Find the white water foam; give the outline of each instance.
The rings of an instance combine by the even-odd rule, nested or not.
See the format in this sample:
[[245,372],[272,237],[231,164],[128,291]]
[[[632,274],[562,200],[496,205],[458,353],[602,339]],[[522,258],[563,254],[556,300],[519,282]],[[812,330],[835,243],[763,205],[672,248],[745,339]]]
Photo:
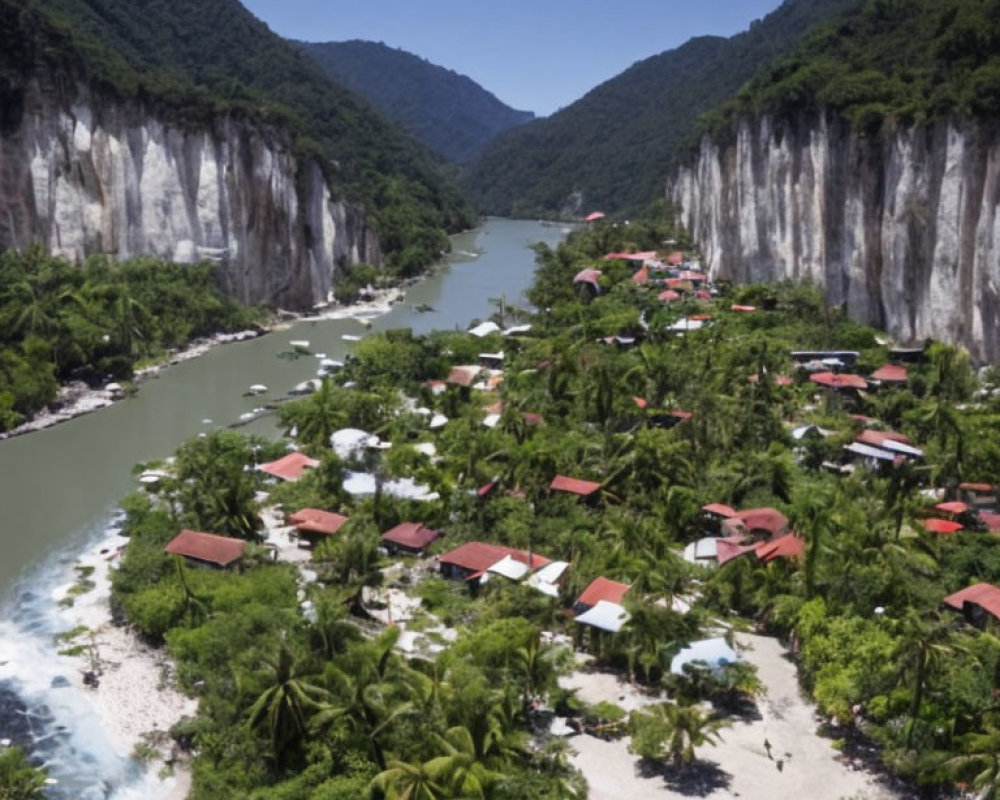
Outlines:
[[52,555],[37,567],[27,572],[0,606],[0,688],[14,693],[25,707],[0,718],[0,738],[11,738],[46,766],[57,783],[49,788],[47,795],[55,800],[154,800],[170,797],[176,786],[176,779],[160,780],[156,773],[131,757],[120,736],[116,739],[79,682],[80,659],[61,655],[58,651],[70,645],[56,640],[57,635],[80,625],[93,629],[107,621],[107,611],[96,589],[78,597],[71,608],[58,603],[77,579],[76,565],[96,567],[92,580],[107,583],[108,560],[128,540],[119,535],[120,517],[110,514],[102,523],[82,532],[62,547],[62,555]]

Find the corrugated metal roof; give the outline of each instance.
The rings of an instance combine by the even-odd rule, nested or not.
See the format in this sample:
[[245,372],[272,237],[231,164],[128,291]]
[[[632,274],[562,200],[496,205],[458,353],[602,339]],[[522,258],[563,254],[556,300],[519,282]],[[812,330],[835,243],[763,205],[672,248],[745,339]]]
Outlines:
[[337,513],[311,508],[303,508],[289,516],[289,520],[298,530],[329,535],[334,534],[350,520],[346,517]]
[[320,462],[300,452],[293,452],[275,461],[259,465],[259,470],[287,481],[297,481],[307,468],[315,468],[319,466]]
[[959,611],[963,610],[965,603],[969,603],[979,606],[996,618],[1000,620],[1000,588],[986,583],[977,583],[946,597],[943,602],[947,605]]
[[577,605],[593,606],[602,601],[620,604],[624,596],[630,589],[630,585],[611,580],[604,577],[598,577],[582,592],[577,601]]
[[430,529],[419,523],[411,522],[404,522],[385,532],[380,537],[384,540],[411,549],[422,550],[442,535],[437,531]]
[[[485,572],[493,565],[508,556],[527,564],[528,560],[527,552],[508,547],[481,542],[469,542],[441,556],[439,560],[441,564],[448,564],[477,572]],[[536,553],[532,553],[531,566],[535,569],[542,567],[550,563],[550,559]]]
[[244,540],[184,529],[165,546],[165,552],[220,566],[225,567],[241,559],[245,551],[245,544]]
[[585,497],[589,496],[601,488],[599,483],[557,475],[550,484],[550,489],[556,491],[561,491],[570,493]]

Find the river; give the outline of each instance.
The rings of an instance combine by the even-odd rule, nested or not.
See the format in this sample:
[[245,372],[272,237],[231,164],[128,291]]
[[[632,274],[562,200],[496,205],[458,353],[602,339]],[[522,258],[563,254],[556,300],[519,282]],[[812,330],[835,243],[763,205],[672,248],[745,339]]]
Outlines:
[[[61,685],[59,672],[66,669],[53,637],[71,625],[55,601],[74,579],[73,565],[110,533],[118,500],[137,486],[132,470],[135,463],[169,456],[184,439],[238,421],[241,415],[281,396],[298,383],[315,376],[319,364],[313,356],[290,360],[277,357],[294,340],[309,340],[311,351],[342,360],[353,345],[342,336],[364,336],[370,331],[353,319],[298,321],[292,327],[246,342],[216,347],[203,357],[166,369],[158,379],[143,383],[137,396],[55,427],[0,443],[0,500],[3,553],[0,569],[0,738],[21,738],[18,728],[28,726],[59,781],[58,796],[80,798],[147,798],[156,785],[123,753],[115,752],[78,691]],[[453,253],[428,279],[406,289],[405,301],[374,321],[371,330],[410,327],[416,332],[467,327],[472,319],[486,319],[495,309],[489,299],[503,297],[515,304],[532,281],[534,263],[531,242],[555,244],[564,237],[565,228],[534,222],[488,219],[481,228],[452,237]],[[13,690],[32,710],[27,717],[3,712],[14,701]],[[270,392],[257,398],[243,396],[250,384],[266,384]],[[271,424],[257,421],[254,431],[274,430]],[[418,311],[424,304],[434,311]]]

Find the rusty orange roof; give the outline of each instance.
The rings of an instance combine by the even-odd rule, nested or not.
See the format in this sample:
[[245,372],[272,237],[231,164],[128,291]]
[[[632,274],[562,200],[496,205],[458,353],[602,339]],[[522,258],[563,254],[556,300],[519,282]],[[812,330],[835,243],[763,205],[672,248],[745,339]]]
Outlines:
[[667,263],[673,266],[680,266],[683,262],[683,253],[680,251],[674,251],[668,255],[666,259]]
[[533,570],[544,566],[550,563],[550,559],[533,552],[530,564],[527,552],[504,546],[475,541],[464,544],[440,557],[440,563],[449,564],[470,570],[476,573],[481,573],[508,556],[515,560],[527,565]]
[[620,604],[624,596],[630,589],[631,585],[618,582],[602,577],[598,577],[588,585],[578,598],[576,604],[581,605],[593,606],[602,601]]
[[855,441],[877,447],[883,447],[886,441],[894,441],[903,444],[909,445],[911,440],[906,435],[890,431],[879,431],[871,429],[866,429],[855,437]]
[[908,379],[908,372],[906,367],[890,364],[886,364],[871,374],[870,378],[886,383],[906,383]]
[[978,606],[996,618],[1000,620],[1000,588],[986,583],[976,583],[944,598],[943,602],[950,607],[960,611],[964,608],[965,603],[970,603]]
[[297,481],[307,468],[315,468],[321,463],[300,452],[293,452],[275,461],[259,465],[259,470],[287,481]]
[[466,388],[470,387],[478,378],[483,371],[482,367],[475,365],[461,365],[452,367],[446,380],[447,383]]
[[245,542],[239,539],[184,529],[164,547],[165,552],[220,566],[225,567],[241,559],[245,551]]
[[719,503],[709,503],[711,504],[704,505],[701,510],[727,518],[732,518],[737,516],[738,512],[726,505]]
[[289,516],[289,520],[299,531],[311,532],[329,535],[333,535],[349,521],[348,517],[332,512],[311,508],[303,508]]
[[405,522],[398,525],[382,534],[381,539],[411,549],[420,550],[425,548],[440,537],[440,533],[419,523]]
[[749,530],[763,530],[775,537],[787,531],[788,526],[788,520],[786,516],[776,509],[769,507],[762,507],[738,511],[733,518],[741,523]]
[[868,386],[867,381],[856,375],[845,373],[819,372],[810,375],[810,380],[818,384],[839,390],[842,389],[852,389],[867,390]]
[[557,475],[550,484],[550,489],[557,491],[562,491],[586,497],[591,495],[600,489],[600,483],[592,482],[559,475]]
[[786,535],[768,542],[763,542],[756,545],[754,549],[759,559],[767,563],[780,558],[796,558],[802,555],[805,549],[805,542],[792,532]]

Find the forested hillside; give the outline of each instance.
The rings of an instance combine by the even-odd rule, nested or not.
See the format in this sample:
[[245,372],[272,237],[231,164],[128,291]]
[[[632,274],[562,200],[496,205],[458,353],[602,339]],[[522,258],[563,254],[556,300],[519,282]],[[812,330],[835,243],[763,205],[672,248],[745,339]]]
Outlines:
[[366,98],[384,115],[398,122],[419,140],[443,157],[455,163],[465,163],[474,158],[500,133],[528,122],[534,118],[533,112],[516,110],[506,105],[470,78],[431,63],[411,53],[374,42],[355,40],[343,42],[297,43],[330,76]]
[[46,0],[26,6],[13,0],[0,0],[5,46],[0,59],[10,92],[43,65],[57,68],[56,76],[67,92],[79,78],[123,98],[148,102],[159,114],[169,114],[181,124],[206,124],[221,114],[238,114],[275,125],[277,135],[293,141],[299,154],[318,156],[336,192],[368,206],[392,264],[428,262],[446,242],[443,234],[469,224],[470,216],[457,191],[446,183],[434,158],[392,125],[385,122],[366,101],[334,83],[292,45],[273,34],[235,0],[147,0]]
[[679,147],[692,137],[698,116],[724,103],[764,65],[787,54],[810,27],[854,6],[859,0],[790,0],[743,33],[729,39],[704,37],[640,62],[556,114],[506,134],[486,151],[467,176],[466,185],[483,212],[524,216],[559,212],[575,214],[584,209],[625,210],[639,209],[661,194],[663,179]]
[[760,72],[729,104],[706,120],[706,129],[717,134],[731,131],[739,117],[773,112],[781,119],[824,108],[840,113],[865,130],[874,131],[888,118],[901,125],[920,124],[951,116],[995,116],[1000,109],[1000,0],[868,0],[857,13],[822,26],[807,37],[791,56]]

